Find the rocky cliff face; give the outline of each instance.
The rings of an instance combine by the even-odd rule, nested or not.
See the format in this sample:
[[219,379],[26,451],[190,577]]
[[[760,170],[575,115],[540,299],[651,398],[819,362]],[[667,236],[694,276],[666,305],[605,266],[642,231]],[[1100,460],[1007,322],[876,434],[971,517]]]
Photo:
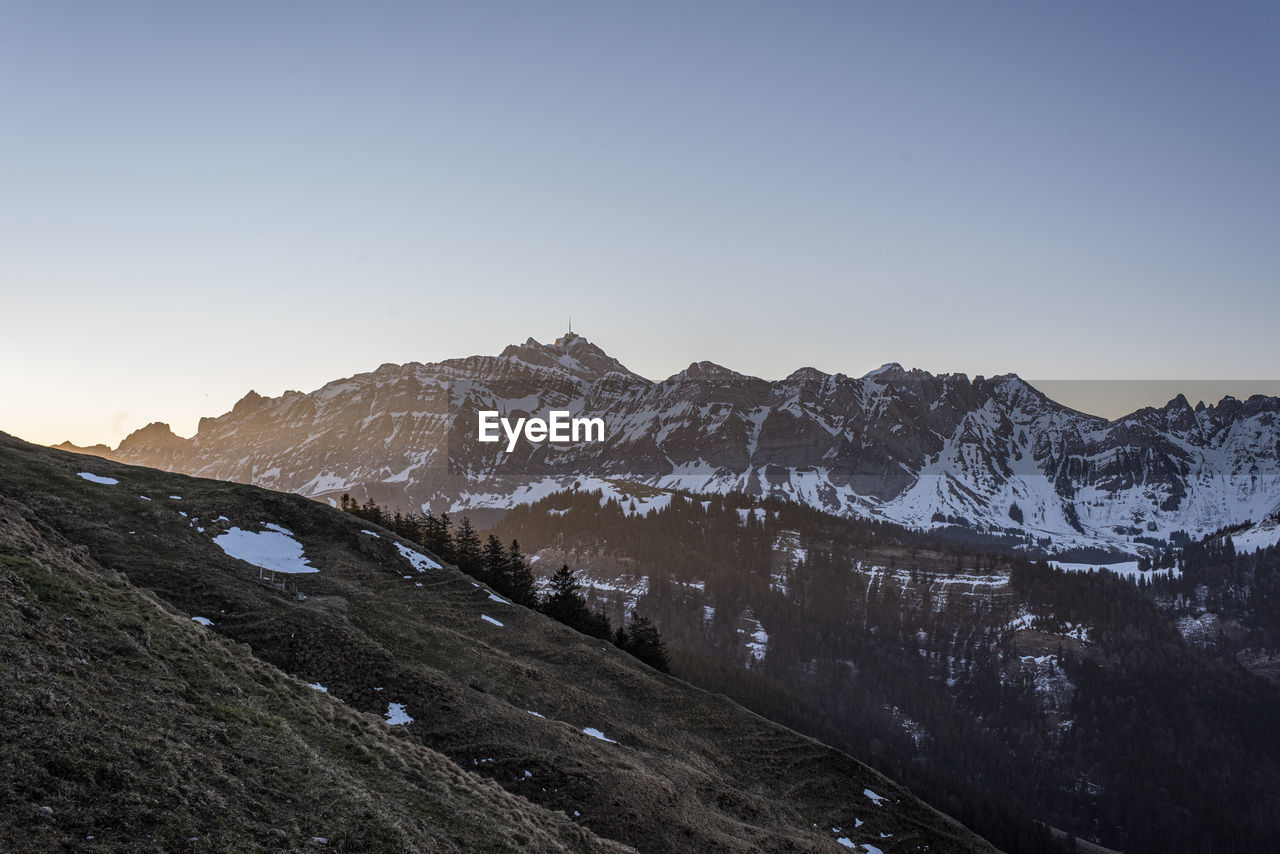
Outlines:
[[[151,425],[126,439],[112,456],[123,461],[332,499],[345,492],[408,509],[465,511],[510,506],[558,488],[605,478],[639,481],[658,488],[784,496],[839,514],[878,517],[925,528],[949,524],[1052,541],[1054,546],[1130,546],[1134,537],[1168,538],[1175,530],[1196,534],[1274,514],[1280,504],[1280,400],[1259,396],[1194,408],[1182,397],[1111,422],[1060,406],[1014,375],[969,378],[963,374],[934,374],[890,364],[859,378],[804,368],[774,383],[701,361],[658,383],[640,377],[582,337],[569,334],[546,346],[532,339],[494,356],[476,356],[433,364],[388,365],[305,393],[291,391],[272,399],[251,392],[227,414],[201,420],[196,436],[180,440],[163,425]],[[496,410],[509,418],[542,415],[555,408],[605,419],[604,442],[561,446],[521,444],[513,451],[476,440],[478,410]]]

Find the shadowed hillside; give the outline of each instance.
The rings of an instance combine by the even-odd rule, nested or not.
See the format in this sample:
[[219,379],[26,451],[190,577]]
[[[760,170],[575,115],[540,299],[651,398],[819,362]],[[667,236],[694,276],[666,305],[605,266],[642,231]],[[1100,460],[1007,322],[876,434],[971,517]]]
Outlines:
[[[864,851],[993,851],[989,845],[850,757],[647,667],[613,648],[511,604],[385,532],[309,500],[230,483],[201,480],[43,449],[3,436],[0,440],[0,624],[10,664],[0,676],[0,709],[7,737],[0,754],[3,779],[0,842],[13,850],[292,850],[322,837],[331,850],[617,850]],[[302,559],[317,571],[291,576],[285,590],[260,579],[261,567],[229,555],[222,546],[271,566]]]

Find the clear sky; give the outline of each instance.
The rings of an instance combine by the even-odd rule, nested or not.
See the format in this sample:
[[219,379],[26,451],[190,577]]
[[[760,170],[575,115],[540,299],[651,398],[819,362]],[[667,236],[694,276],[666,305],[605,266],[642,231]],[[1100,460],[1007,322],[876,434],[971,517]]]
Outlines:
[[571,312],[575,328],[641,374],[660,379],[701,358],[772,379],[805,365],[858,375],[889,360],[933,370],[1063,379],[1276,379],[1280,362],[1280,108],[1280,3],[822,2],[108,3],[0,2],[0,429],[34,441],[112,442],[152,419],[190,435],[199,416],[223,413],[250,388],[272,395],[391,363],[495,352],[514,340],[556,338]]

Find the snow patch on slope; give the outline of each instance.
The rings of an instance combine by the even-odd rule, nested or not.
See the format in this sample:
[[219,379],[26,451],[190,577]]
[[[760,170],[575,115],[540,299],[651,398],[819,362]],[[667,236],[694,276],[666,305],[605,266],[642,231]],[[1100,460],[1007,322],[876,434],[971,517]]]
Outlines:
[[407,713],[405,704],[390,702],[384,717],[389,726],[404,725],[412,723],[414,719]]
[[1280,524],[1273,520],[1269,520],[1237,533],[1231,535],[1233,546],[1237,553],[1251,553],[1255,550],[1275,546],[1280,540]]
[[420,553],[397,542],[395,545],[401,556],[408,560],[414,569],[419,572],[422,572],[429,569],[442,569],[441,565],[435,561]]
[[278,525],[267,524],[268,531],[253,532],[234,527],[214,538],[213,542],[229,556],[270,571],[293,574],[318,572],[317,568],[309,564],[304,555],[302,545],[295,540],[290,532]]

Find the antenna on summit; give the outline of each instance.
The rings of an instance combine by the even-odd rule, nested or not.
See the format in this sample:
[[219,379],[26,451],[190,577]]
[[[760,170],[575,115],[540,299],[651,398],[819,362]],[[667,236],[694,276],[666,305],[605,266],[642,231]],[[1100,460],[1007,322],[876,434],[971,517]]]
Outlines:
[[568,334],[572,336],[572,319],[570,314],[568,320]]

